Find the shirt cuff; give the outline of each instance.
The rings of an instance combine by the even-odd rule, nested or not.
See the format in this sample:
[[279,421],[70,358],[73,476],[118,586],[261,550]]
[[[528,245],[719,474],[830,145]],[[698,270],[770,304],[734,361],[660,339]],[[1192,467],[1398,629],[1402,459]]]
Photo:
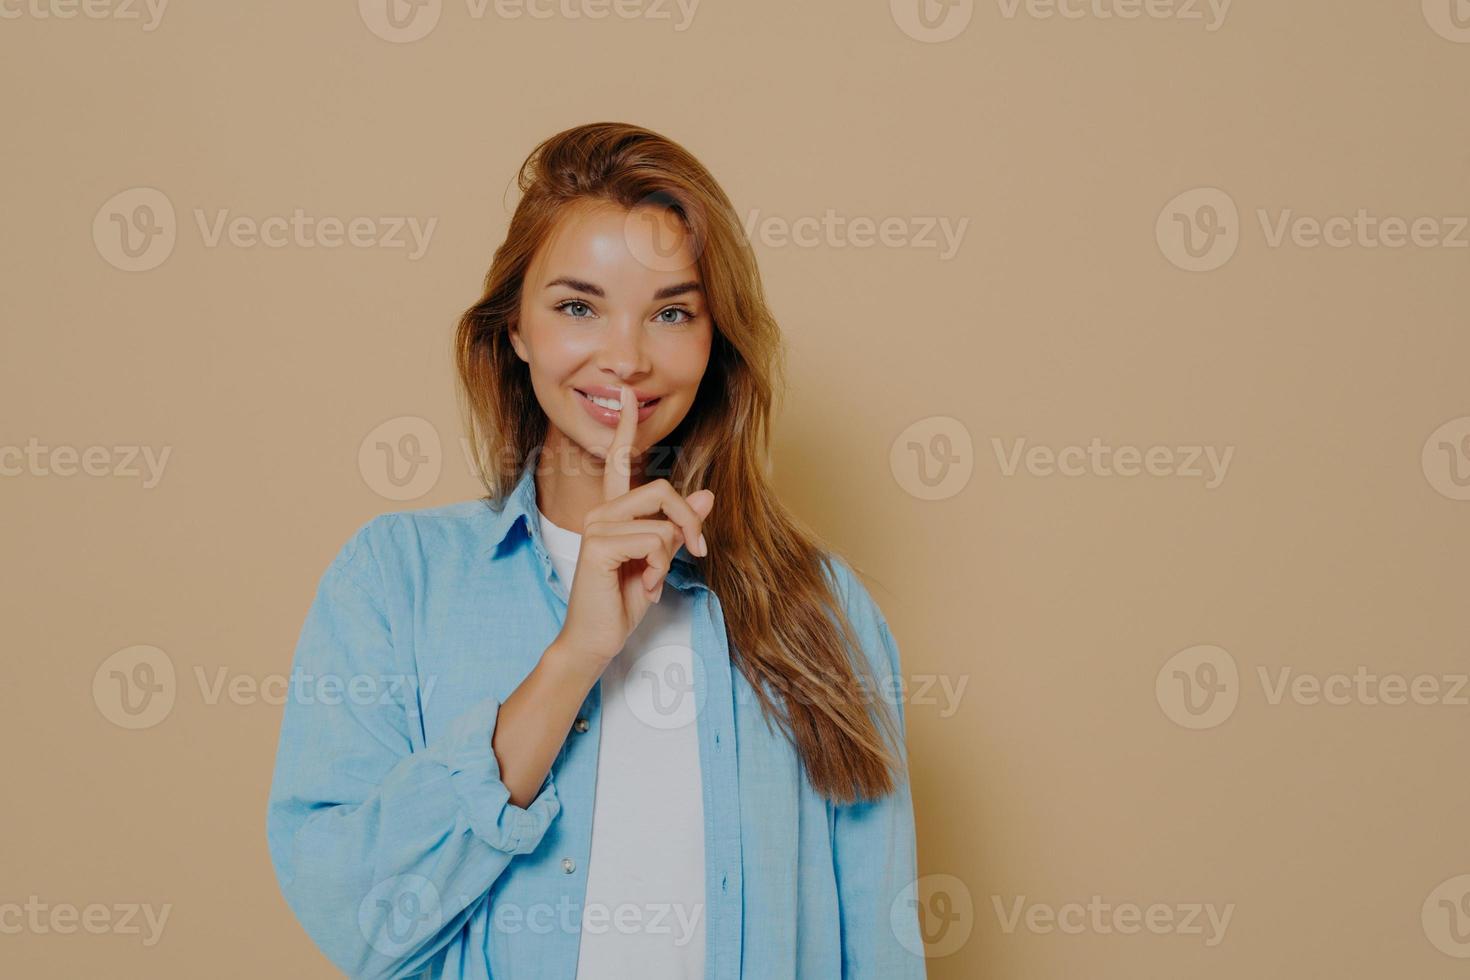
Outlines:
[[547,775],[537,795],[525,809],[509,802],[510,792],[501,780],[498,762],[493,751],[492,738],[500,704],[493,696],[475,704],[454,721],[446,732],[448,765],[451,782],[468,816],[468,823],[475,834],[491,846],[512,854],[525,854],[534,851],[561,807],[551,770]]

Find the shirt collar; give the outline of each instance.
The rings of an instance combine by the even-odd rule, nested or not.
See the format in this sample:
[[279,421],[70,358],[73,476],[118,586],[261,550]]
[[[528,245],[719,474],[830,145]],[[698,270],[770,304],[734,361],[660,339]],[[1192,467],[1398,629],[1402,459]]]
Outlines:
[[[523,465],[520,475],[500,510],[490,507],[491,519],[489,541],[492,558],[513,549],[521,539],[530,540],[539,554],[549,561],[539,525],[539,512],[536,501],[535,468],[531,461]],[[693,587],[707,588],[687,547],[682,544],[675,554],[666,580],[680,590]]]

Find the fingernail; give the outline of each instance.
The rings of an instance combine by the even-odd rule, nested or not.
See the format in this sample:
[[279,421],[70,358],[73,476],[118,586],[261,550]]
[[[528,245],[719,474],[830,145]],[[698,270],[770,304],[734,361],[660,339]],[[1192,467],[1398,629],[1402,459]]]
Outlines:
[[704,557],[708,555],[708,550],[705,537],[701,531],[696,541],[697,553],[698,555]]
[[664,583],[661,582],[655,595],[653,601],[656,603],[660,602],[664,589]]

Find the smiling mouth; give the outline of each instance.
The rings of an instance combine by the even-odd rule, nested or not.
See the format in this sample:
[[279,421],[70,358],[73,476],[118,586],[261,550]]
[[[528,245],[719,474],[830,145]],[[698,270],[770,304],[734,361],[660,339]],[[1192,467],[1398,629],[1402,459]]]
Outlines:
[[[579,389],[574,389],[579,395],[593,404],[617,413],[621,411],[621,404],[616,400],[593,396]],[[642,409],[655,404],[661,400],[661,396],[638,403],[637,408]]]

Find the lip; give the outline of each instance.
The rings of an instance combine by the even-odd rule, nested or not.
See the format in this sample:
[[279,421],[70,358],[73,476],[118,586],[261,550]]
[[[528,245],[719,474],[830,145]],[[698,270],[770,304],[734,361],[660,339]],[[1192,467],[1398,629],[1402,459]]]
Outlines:
[[[577,399],[589,416],[604,426],[616,429],[621,413],[595,404],[584,393],[596,394],[600,397],[618,398],[618,390],[597,386],[584,389],[573,389]],[[657,400],[638,409],[637,420],[640,424],[653,415],[661,403],[661,395]],[[639,402],[651,396],[650,393],[636,392]]]
[[[592,395],[616,401],[620,401],[620,388],[601,385],[594,385],[573,389]],[[649,390],[634,389],[635,399],[640,403],[659,396]]]

